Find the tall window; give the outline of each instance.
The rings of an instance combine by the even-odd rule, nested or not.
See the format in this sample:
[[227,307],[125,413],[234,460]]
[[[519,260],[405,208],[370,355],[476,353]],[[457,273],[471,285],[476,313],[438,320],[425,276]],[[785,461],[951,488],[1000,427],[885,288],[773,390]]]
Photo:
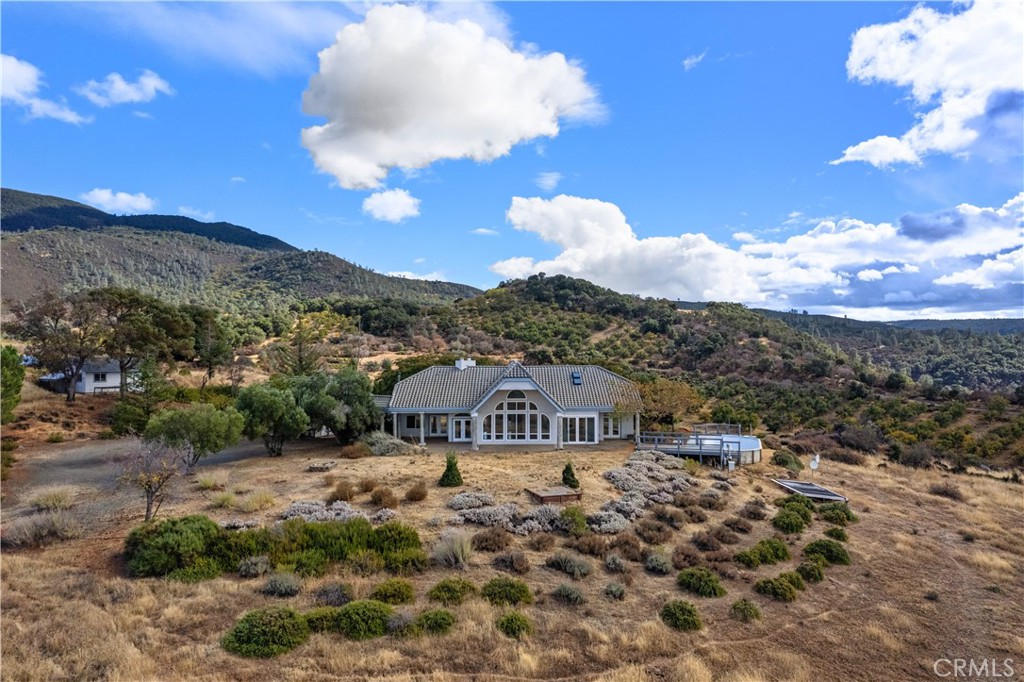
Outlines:
[[551,436],[550,418],[540,412],[537,404],[527,399],[526,394],[519,390],[512,390],[507,393],[504,401],[497,404],[492,413],[484,416],[482,423],[481,439],[485,441],[528,441],[550,440]]
[[568,443],[591,443],[596,442],[596,417],[578,417],[570,416],[563,418],[563,442]]

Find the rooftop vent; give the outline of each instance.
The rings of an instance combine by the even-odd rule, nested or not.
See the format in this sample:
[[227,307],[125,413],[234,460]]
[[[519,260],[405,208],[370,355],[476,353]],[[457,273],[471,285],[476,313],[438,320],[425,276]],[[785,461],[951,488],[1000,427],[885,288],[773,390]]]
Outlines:
[[467,359],[459,359],[455,361],[455,366],[457,370],[462,370],[468,367],[476,367],[476,361],[471,359],[465,358]]
[[582,385],[582,374],[578,371],[573,371],[571,375],[572,379],[572,383],[577,386]]

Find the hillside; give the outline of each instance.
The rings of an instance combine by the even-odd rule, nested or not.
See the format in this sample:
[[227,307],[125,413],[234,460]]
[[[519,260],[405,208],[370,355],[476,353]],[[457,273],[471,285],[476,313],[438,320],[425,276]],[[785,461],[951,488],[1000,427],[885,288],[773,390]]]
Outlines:
[[321,297],[390,298],[398,300],[434,303],[475,296],[480,290],[465,285],[404,279],[382,275],[324,252],[303,252],[275,238],[227,223],[208,224],[177,216],[114,216],[73,201],[14,190],[2,190],[3,301],[7,304],[37,295],[41,284],[65,292],[112,285],[135,288],[175,303],[188,302],[215,306],[234,312],[286,306],[302,300]]

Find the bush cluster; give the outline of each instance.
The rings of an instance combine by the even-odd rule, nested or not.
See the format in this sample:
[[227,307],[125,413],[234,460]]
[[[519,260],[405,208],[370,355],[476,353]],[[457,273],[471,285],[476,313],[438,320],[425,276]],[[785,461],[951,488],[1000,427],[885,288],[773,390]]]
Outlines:
[[512,543],[512,536],[506,529],[499,527],[492,527],[475,534],[472,538],[472,548],[479,551],[497,552],[505,549]]
[[301,582],[294,574],[288,573],[276,573],[271,575],[261,589],[263,593],[271,596],[282,597],[291,597],[297,595],[301,589]]
[[545,560],[545,566],[562,572],[569,576],[575,580],[585,577],[591,573],[592,569],[590,562],[580,557],[576,557],[563,552],[559,552]]
[[353,600],[353,591],[351,586],[343,583],[331,583],[322,586],[315,591],[313,595],[314,602],[323,606],[338,607],[343,606]]
[[734,559],[739,563],[749,568],[756,568],[762,564],[769,565],[790,559],[790,554],[786,545],[783,541],[777,538],[768,538],[760,541],[748,550],[742,551],[734,555]]
[[644,563],[645,569],[649,572],[658,575],[666,575],[672,571],[672,562],[669,557],[661,553],[656,552],[652,552],[647,558]]
[[804,555],[808,557],[812,557],[816,555],[821,557],[829,564],[849,565],[851,562],[850,557],[845,547],[840,543],[832,539],[819,539],[808,544],[803,551]]
[[574,586],[563,583],[551,592],[552,598],[561,603],[568,605],[576,606],[585,603],[585,599],[579,589]]
[[444,635],[451,631],[456,621],[454,614],[447,610],[443,609],[434,609],[422,612],[415,620],[414,623],[417,630],[429,635]]
[[851,523],[855,523],[858,519],[846,503],[838,502],[830,502],[822,504],[818,507],[817,512],[822,519],[830,523],[840,526],[845,526]]
[[814,556],[800,563],[797,568],[796,571],[804,581],[815,583],[824,580],[824,568],[827,564],[823,558],[818,555]]
[[604,594],[611,599],[619,601],[624,600],[626,590],[625,586],[617,582],[611,582],[605,587]]
[[657,545],[668,542],[672,536],[672,529],[666,524],[656,520],[650,519],[644,519],[635,525],[636,534],[647,543]]
[[472,540],[468,533],[457,531],[449,531],[441,536],[431,553],[431,559],[439,565],[454,568],[463,568],[468,564],[473,552]]
[[681,570],[677,577],[677,585],[682,589],[704,597],[720,597],[726,594],[725,588],[721,586],[718,575],[706,568],[700,567],[695,567]]
[[497,577],[485,584],[481,591],[482,596],[491,604],[497,606],[508,605],[513,606],[532,603],[533,599],[528,586],[523,581],[505,577]]
[[310,630],[306,620],[292,609],[271,607],[249,612],[243,616],[221,640],[222,647],[229,652],[242,656],[266,658],[287,652],[308,640]]
[[663,622],[671,628],[683,631],[693,631],[700,630],[703,626],[699,613],[694,605],[682,600],[673,600],[666,603],[662,608],[660,612],[660,617]]
[[827,537],[837,541],[844,542],[848,541],[848,536],[845,529],[841,527],[835,526],[825,530],[824,533]]
[[507,636],[516,639],[521,639],[529,635],[533,632],[533,627],[531,621],[523,614],[515,611],[511,611],[497,618],[495,624],[498,630]]
[[492,564],[500,570],[521,574],[527,573],[532,569],[529,561],[524,552],[518,550],[514,550],[496,556]]
[[388,621],[394,611],[390,606],[381,602],[372,600],[352,601],[338,610],[335,622],[335,628],[347,637],[354,640],[363,640],[382,636],[387,633]]
[[477,589],[473,583],[463,578],[445,578],[434,585],[427,594],[429,600],[438,602],[447,607],[460,605],[467,597],[476,593]]
[[570,506],[561,510],[557,524],[559,528],[573,537],[581,537],[585,535],[589,532],[586,515],[580,507],[576,506]]
[[369,598],[376,601],[387,604],[394,605],[414,602],[415,597],[413,587],[409,581],[399,578],[393,578],[385,581],[377,586],[371,593]]
[[428,492],[425,482],[421,481],[415,484],[406,491],[404,498],[406,502],[417,502],[426,499]]
[[186,583],[195,583],[216,578],[221,574],[221,569],[218,563],[212,559],[205,557],[200,557],[187,567],[177,569],[168,574],[168,579]]
[[731,613],[732,617],[742,622],[747,623],[761,619],[762,615],[758,606],[753,602],[745,598],[741,598],[732,604],[731,609]]
[[792,582],[783,578],[780,576],[773,578],[761,580],[755,583],[754,588],[755,592],[768,596],[780,601],[791,602],[797,600],[797,589]]

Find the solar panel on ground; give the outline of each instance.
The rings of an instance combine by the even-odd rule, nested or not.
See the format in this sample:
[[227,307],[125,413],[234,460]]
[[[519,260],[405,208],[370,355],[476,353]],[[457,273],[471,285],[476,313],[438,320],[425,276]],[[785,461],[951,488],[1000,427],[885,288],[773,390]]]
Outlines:
[[776,484],[792,493],[803,495],[813,500],[822,501],[833,501],[848,502],[848,498],[817,484],[804,481],[772,479]]

